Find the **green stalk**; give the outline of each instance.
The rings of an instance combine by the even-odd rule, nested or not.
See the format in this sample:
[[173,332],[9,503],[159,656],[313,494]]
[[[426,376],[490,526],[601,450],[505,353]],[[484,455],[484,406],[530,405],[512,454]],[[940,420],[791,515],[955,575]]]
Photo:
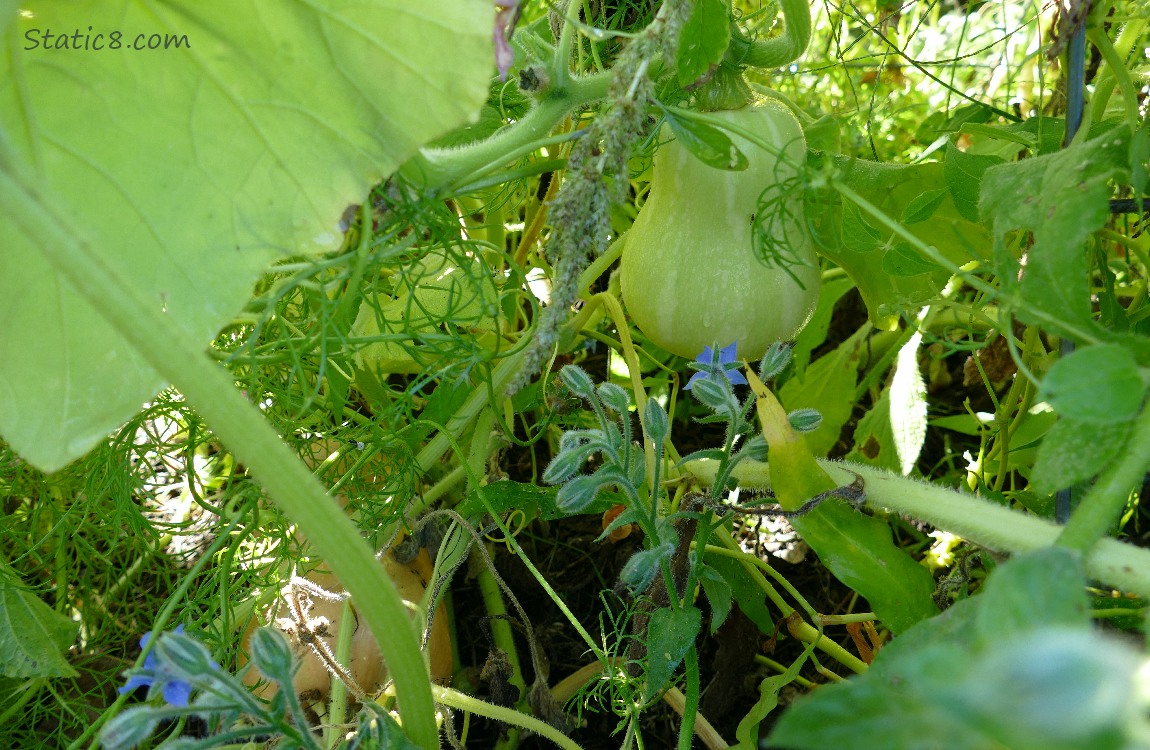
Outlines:
[[11,214],[22,230],[35,239],[44,258],[164,379],[174,384],[290,518],[308,537],[349,591],[381,645],[395,683],[405,728],[416,745],[429,748],[439,747],[434,705],[416,634],[398,592],[350,520],[328,496],[317,478],[287,447],[259,411],[237,391],[233,379],[204,352],[204,346],[162,312],[158,301],[151,301],[107,263],[71,223],[71,217],[59,213],[28,184],[0,172],[0,203],[16,208]]
[[[347,687],[341,679],[332,679],[328,705],[328,723],[324,730],[325,747],[336,747],[339,737],[346,731],[342,726],[347,718]],[[351,644],[356,622],[350,599],[344,599],[341,610],[340,621],[335,650],[336,661],[351,672]]]
[[777,68],[789,64],[801,56],[809,44],[811,37],[811,14],[808,0],[780,0],[779,8],[785,20],[782,35],[768,40],[743,42],[733,39],[732,47],[736,57],[736,62],[758,68]]
[[581,750],[578,744],[544,721],[508,708],[487,702],[450,688],[433,685],[432,688],[437,702],[462,711],[479,714],[507,724],[523,728],[547,738],[565,750]]
[[682,714],[682,722],[678,738],[678,750],[691,750],[695,727],[695,720],[699,705],[700,678],[697,649],[693,644],[687,651],[684,658],[684,663],[686,683],[685,690],[685,702]]
[[1094,547],[1097,541],[1106,535],[1115,523],[1127,502],[1131,489],[1137,486],[1142,479],[1150,462],[1150,408],[1145,408],[1135,424],[1123,458],[1104,472],[1075,509],[1058,539],[1057,544],[1086,553]]
[[526,700],[528,693],[511,625],[507,618],[508,614],[499,584],[477,548],[473,546],[470,553],[469,565],[480,571],[477,577],[477,582],[488,618],[494,645],[506,654],[512,670],[509,682],[518,689],[521,697],[520,708],[527,708]]
[[430,188],[438,188],[455,184],[493,164],[506,163],[516,158],[524,148],[547,136],[555,126],[573,111],[601,99],[607,95],[612,76],[611,71],[567,79],[563,85],[554,85],[536,106],[513,125],[503,128],[489,138],[461,148],[447,149],[424,148],[415,157],[400,168],[400,173],[420,185]]
[[[1087,30],[1087,38],[1099,51],[1106,62],[1122,94],[1128,121],[1133,126],[1140,121],[1137,88],[1131,78],[1124,62],[1121,58],[1119,52],[1101,27],[1094,27]],[[1100,110],[1097,114],[1100,120],[1104,113]]]
[[[903,477],[870,466],[822,459],[818,463],[841,484],[850,483],[853,471],[864,478],[868,506],[912,517],[990,549],[1002,552],[1022,553],[1054,545],[1065,528],[1052,522],[1009,509],[1001,505],[922,481]],[[1096,541],[1092,545],[1075,547],[1085,551],[1086,571],[1091,578],[1124,591],[1150,598],[1150,551],[1095,534],[1081,534]],[[770,488],[769,469],[767,463],[744,460],[733,473],[743,487]],[[1150,416],[1144,413],[1132,439],[1129,455],[1140,457],[1124,461],[1120,466],[1127,467],[1150,455]],[[705,484],[716,474],[717,461],[703,459],[689,462],[683,468]],[[1113,496],[1100,488],[1111,485],[1107,478],[1117,472],[1117,468],[1105,475],[1079,508],[1095,508],[1093,497],[1107,498],[1115,505]],[[1136,475],[1133,482],[1118,491],[1121,496],[1138,480]],[[1109,525],[1117,515],[1101,514]]]

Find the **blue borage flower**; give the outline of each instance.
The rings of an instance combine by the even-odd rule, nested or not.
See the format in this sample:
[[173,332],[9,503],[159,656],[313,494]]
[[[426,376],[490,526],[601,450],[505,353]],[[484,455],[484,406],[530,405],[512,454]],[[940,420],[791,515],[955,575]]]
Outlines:
[[687,366],[698,371],[689,380],[684,389],[690,390],[696,382],[706,379],[716,380],[720,377],[726,379],[731,385],[746,385],[748,382],[739,370],[742,364],[737,357],[737,342],[733,342],[729,345],[716,351],[717,347],[706,346],[701,354]]
[[[188,705],[193,687],[191,683],[179,678],[174,668],[160,659],[155,647],[146,656],[142,667],[129,677],[125,685],[118,689],[119,694],[129,693],[141,687],[148,687],[150,698],[156,684],[160,685],[161,693],[165,702],[175,707],[184,707]],[[146,649],[154,633],[148,631],[140,640],[141,650]],[[183,634],[185,625],[181,624],[172,631],[177,634]],[[211,662],[212,668],[219,669],[219,664]]]

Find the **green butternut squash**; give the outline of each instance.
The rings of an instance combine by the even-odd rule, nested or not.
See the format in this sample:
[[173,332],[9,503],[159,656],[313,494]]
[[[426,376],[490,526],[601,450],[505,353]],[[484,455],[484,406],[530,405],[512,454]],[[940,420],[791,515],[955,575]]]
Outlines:
[[[764,149],[733,133],[727,134],[747,158],[748,168],[739,172],[714,168],[701,162],[675,139],[663,144],[655,155],[649,195],[627,235],[621,261],[621,291],[628,313],[641,331],[662,349],[693,359],[707,346],[737,344],[740,357],[758,360],[772,342],[792,339],[810,318],[818,298],[819,269],[805,222],[797,165],[805,161],[806,147],[800,124],[789,109],[770,99],[738,109],[711,113],[735,126],[753,133],[774,150]],[[764,264],[755,254],[754,225],[766,228],[767,240],[789,260],[788,268]]]

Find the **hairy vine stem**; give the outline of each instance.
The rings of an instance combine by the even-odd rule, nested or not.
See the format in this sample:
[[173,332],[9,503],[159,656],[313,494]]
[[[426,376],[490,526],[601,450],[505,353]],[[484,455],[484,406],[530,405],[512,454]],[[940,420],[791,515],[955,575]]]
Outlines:
[[647,125],[647,114],[653,95],[652,68],[659,69],[657,61],[674,58],[679,34],[689,12],[690,4],[684,0],[666,0],[651,23],[625,47],[611,73],[608,109],[593,121],[582,138],[572,147],[568,160],[567,176],[549,210],[552,232],[546,249],[554,265],[551,301],[536,325],[531,344],[524,354],[524,366],[507,390],[515,392],[540,370],[558,341],[558,333],[579,293],[579,279],[590,260],[606,249],[611,233],[609,214],[611,206],[622,199],[627,183],[627,160],[635,143]]
[[[848,471],[862,476],[866,483],[868,507],[887,510],[923,521],[990,549],[1003,552],[1021,553],[1054,545],[1063,531],[1057,524],[1012,510],[987,500],[859,464],[847,464],[823,459],[818,463],[833,476],[841,480],[849,477]],[[1150,597],[1150,551],[1109,538],[1101,538],[1086,522],[1086,517],[1105,519],[1107,527],[1117,517],[1090,503],[1091,513],[1084,514],[1080,539],[1066,538],[1060,544],[1083,551],[1086,570],[1090,577],[1124,591]],[[742,486],[770,487],[769,468],[766,463],[746,459],[732,472]],[[683,468],[704,484],[713,481],[718,461],[701,459],[688,462]],[[1140,417],[1142,429],[1150,435],[1150,415]],[[1127,469],[1125,463],[1115,468],[1114,473]],[[1104,478],[1097,487],[1112,486]],[[1112,493],[1104,495],[1098,488],[1098,496],[1112,499]],[[1144,437],[1137,445],[1145,446],[1148,438]],[[1124,498],[1125,489],[1118,494]]]

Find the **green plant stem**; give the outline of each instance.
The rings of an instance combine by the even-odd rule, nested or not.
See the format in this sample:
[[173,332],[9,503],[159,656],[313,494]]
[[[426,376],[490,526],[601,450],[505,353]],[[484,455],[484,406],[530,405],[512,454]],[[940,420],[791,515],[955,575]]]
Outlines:
[[780,0],[778,4],[785,21],[782,35],[766,40],[748,42],[736,38],[732,40],[732,51],[735,57],[735,62],[759,68],[776,68],[789,64],[801,56],[809,44],[811,36],[811,14],[808,0]]
[[[998,467],[991,487],[997,492],[1001,491],[1009,471],[1010,442],[1029,410],[1034,390],[1030,380],[1025,377],[1015,377],[1005,399],[996,408],[994,424],[998,427],[994,443],[986,455],[985,460],[997,458]],[[1035,348],[1041,346],[1038,328],[1031,326],[1025,332],[1022,356],[1024,362],[1029,362],[1034,356]],[[977,357],[973,359],[977,364],[985,381],[986,376]],[[988,392],[993,393],[993,387],[987,382]],[[1002,335],[1014,335],[1011,331]],[[984,465],[984,461],[980,459],[980,465]]]
[[526,708],[527,686],[522,674],[522,670],[511,626],[507,618],[507,610],[502,597],[502,592],[492,572],[485,562],[477,547],[471,546],[469,565],[479,571],[477,581],[483,603],[488,616],[488,620],[495,646],[505,653],[512,669],[512,674],[508,681],[517,688],[521,697],[520,708]]
[[[1114,77],[1121,92],[1126,111],[1127,121],[1132,127],[1140,121],[1137,89],[1118,51],[1101,26],[1087,29],[1087,39],[1098,49]],[[1095,114],[1101,119],[1103,112],[1099,111]]]
[[451,447],[452,437],[461,435],[467,430],[489,402],[491,393],[502,394],[510,381],[519,370],[523,359],[521,353],[514,353],[503,358],[494,366],[489,384],[481,383],[468,396],[464,403],[444,426],[424,447],[416,456],[416,465],[420,473],[424,474],[437,464]]
[[[1052,522],[1011,510],[998,504],[915,479],[901,477],[871,466],[820,459],[819,464],[838,482],[845,485],[853,479],[851,471],[864,478],[868,506],[912,517],[980,545],[999,552],[1021,553],[1052,546],[1065,528]],[[1085,564],[1089,577],[1121,590],[1150,598],[1150,551],[1111,539],[1092,536],[1097,542],[1086,551]],[[769,471],[767,463],[747,460],[740,463],[734,474],[742,486],[770,488]],[[718,462],[703,459],[688,462],[683,468],[705,484],[715,475]],[[1143,414],[1137,431],[1141,431],[1141,453],[1128,453],[1144,461],[1150,454],[1147,435],[1150,418]],[[1131,484],[1117,491],[1123,498]],[[1117,514],[1107,517],[1113,521]]]
[[147,300],[135,285],[120,276],[84,238],[84,233],[71,225],[71,218],[56,211],[32,186],[18,181],[9,173],[0,173],[0,202],[15,207],[14,220],[36,242],[43,257],[135,351],[186,398],[290,518],[307,536],[354,598],[364,618],[378,638],[396,686],[403,723],[411,739],[422,748],[439,746],[427,671],[423,663],[417,635],[396,588],[342,509],[328,496],[317,478],[286,446],[257,408],[239,393],[231,376],[203,352],[204,346],[163,313],[158,300]]
[[682,722],[678,738],[678,750],[691,750],[694,733],[695,716],[699,706],[700,679],[697,649],[693,644],[687,651],[684,657],[684,668],[686,683],[685,695],[686,699],[682,713]]
[[509,162],[536,141],[546,138],[554,127],[572,112],[606,96],[612,77],[611,71],[580,77],[576,77],[554,83],[535,107],[514,124],[501,129],[489,138],[461,148],[447,149],[423,148],[415,157],[400,168],[400,173],[417,184],[433,190],[456,184],[495,165]]
[[581,750],[580,746],[553,727],[541,720],[514,710],[478,699],[453,689],[432,684],[432,689],[436,702],[463,711],[480,714],[501,722],[526,729],[550,740],[566,750]]
[[1130,491],[1140,483],[1150,463],[1150,408],[1145,408],[1135,423],[1125,447],[1123,458],[1103,472],[1094,485],[1085,495],[1070,517],[1056,544],[1085,553],[1094,548],[1098,540],[1105,536],[1117,521],[1121,512],[1128,500]]
[[[332,679],[330,695],[328,701],[328,725],[324,729],[325,747],[335,747],[344,730],[342,726],[346,722],[347,706],[347,687],[341,679]],[[340,623],[335,650],[336,659],[338,663],[346,666],[351,673],[351,643],[357,622],[349,599],[344,601],[341,608]]]
[[[751,576],[779,610],[784,618],[788,618],[797,611],[788,604],[781,597],[765,579],[764,574],[770,575],[782,585],[803,605],[809,616],[817,622],[819,616],[790,584],[764,561],[750,556],[740,550],[728,531],[723,527],[716,531],[716,537],[724,546],[707,545],[706,554],[715,554],[736,559]],[[867,665],[833,641],[825,637],[819,629],[804,621],[794,625],[792,631],[796,638],[807,643],[812,643],[825,653],[857,673],[861,673],[867,671]]]
[[567,86],[571,79],[570,70],[570,55],[573,44],[573,36],[582,3],[577,0],[568,0],[564,9],[564,19],[559,38],[555,47],[555,53],[551,63],[550,76],[551,74],[554,86],[561,88]]

